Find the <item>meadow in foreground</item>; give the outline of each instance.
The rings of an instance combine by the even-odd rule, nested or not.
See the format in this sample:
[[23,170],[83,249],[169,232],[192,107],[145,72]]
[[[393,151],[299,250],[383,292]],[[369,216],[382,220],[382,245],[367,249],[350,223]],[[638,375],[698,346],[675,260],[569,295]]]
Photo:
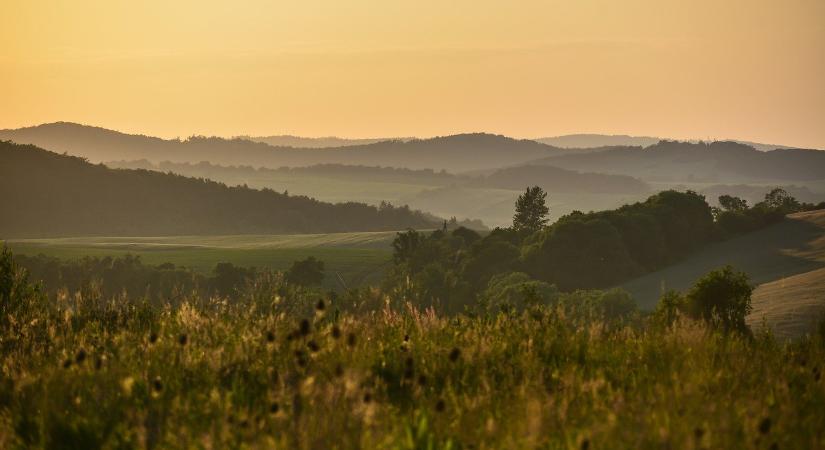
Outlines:
[[0,385],[0,448],[720,448],[789,449],[825,447],[825,384],[821,376],[825,354],[825,330],[793,343],[778,343],[769,333],[725,334],[684,318],[669,326],[637,314],[619,319],[605,319],[595,310],[562,304],[528,307],[521,312],[462,314],[446,317],[369,289],[339,297],[288,287],[276,274],[258,279],[235,301],[184,296],[176,304],[152,304],[138,299],[102,297],[93,285],[50,302],[29,285],[8,258],[3,274]]

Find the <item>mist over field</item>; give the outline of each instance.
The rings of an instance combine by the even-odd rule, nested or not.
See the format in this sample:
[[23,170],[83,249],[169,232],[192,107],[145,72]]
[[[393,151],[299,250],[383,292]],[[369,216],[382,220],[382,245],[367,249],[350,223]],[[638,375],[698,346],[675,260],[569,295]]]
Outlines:
[[0,15],[0,427],[0,449],[580,449],[825,449],[825,126],[825,2],[662,0],[547,2],[379,2],[374,0],[287,2],[141,2],[9,0]]

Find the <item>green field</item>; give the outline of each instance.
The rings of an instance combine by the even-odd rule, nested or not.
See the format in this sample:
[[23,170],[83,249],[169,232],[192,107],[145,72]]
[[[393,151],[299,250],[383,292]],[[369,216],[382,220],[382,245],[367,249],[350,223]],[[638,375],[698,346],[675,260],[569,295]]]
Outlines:
[[348,233],[289,235],[180,236],[148,237],[86,237],[7,240],[8,244],[16,254],[32,255],[43,254],[64,259],[74,259],[89,256],[96,257],[132,255],[139,256],[145,264],[159,264],[169,262],[194,269],[199,272],[208,273],[218,262],[230,262],[238,266],[265,268],[280,270],[287,268],[293,261],[313,256],[323,261],[326,265],[325,287],[339,289],[379,280],[391,256],[390,245],[397,232],[362,232]]

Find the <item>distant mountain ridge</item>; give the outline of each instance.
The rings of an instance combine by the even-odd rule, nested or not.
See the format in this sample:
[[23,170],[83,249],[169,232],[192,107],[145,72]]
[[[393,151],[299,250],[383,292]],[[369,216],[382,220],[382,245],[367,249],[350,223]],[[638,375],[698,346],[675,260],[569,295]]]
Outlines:
[[[662,141],[667,141],[671,139],[647,136],[614,135],[598,134],[570,134],[557,136],[534,139],[539,142],[561,148],[576,149],[591,149],[607,147],[623,146],[627,147],[634,146],[646,147],[654,145]],[[781,145],[760,143],[748,141],[726,139],[721,141],[729,141],[747,145],[761,151],[768,151],[778,149],[792,149],[797,147]],[[696,144],[702,141],[693,139],[685,142]]]
[[387,141],[407,141],[415,139],[411,137],[395,138],[359,138],[355,139],[341,138],[333,136],[313,138],[289,135],[274,135],[272,136],[237,136],[237,138],[246,139],[255,142],[265,143],[273,146],[280,147],[309,148],[321,148],[342,147],[371,144]]
[[151,236],[174,235],[315,233],[359,231],[387,231],[411,228],[434,228],[441,224],[441,219],[404,207],[394,207],[386,203],[378,207],[352,202],[335,204],[322,202],[303,196],[292,196],[265,189],[257,190],[239,186],[231,187],[217,182],[146,170],[111,169],[102,165],[95,165],[77,157],[57,154],[29,145],[0,142],[0,195],[4,200],[4,216],[0,223],[0,237],[121,236]]
[[53,151],[87,158],[92,162],[145,159],[154,162],[167,161],[196,163],[202,161],[223,165],[246,165],[258,167],[307,166],[319,164],[343,164],[398,167],[460,171],[496,168],[511,164],[563,153],[567,151],[530,140],[519,140],[497,135],[478,133],[402,141],[398,140],[346,146],[314,149],[287,147],[275,147],[264,143],[241,139],[194,136],[184,140],[168,140],[140,135],[131,135],[96,127],[61,122],[14,130],[0,130],[0,138],[23,144],[31,144]]
[[780,149],[763,152],[747,145],[734,142],[692,143],[669,141],[663,141],[648,147],[611,147],[595,152],[552,156],[529,162],[530,165],[543,164],[572,170],[627,175],[649,181],[664,181],[726,183],[789,181],[808,181],[825,179],[825,151],[800,149]]

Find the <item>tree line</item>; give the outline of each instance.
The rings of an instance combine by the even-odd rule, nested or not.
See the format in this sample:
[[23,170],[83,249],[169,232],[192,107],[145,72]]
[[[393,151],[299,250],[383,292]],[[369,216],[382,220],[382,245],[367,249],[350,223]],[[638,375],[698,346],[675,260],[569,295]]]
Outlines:
[[663,191],[650,197],[645,201],[627,205],[614,210],[586,213],[575,211],[547,226],[546,194],[540,187],[531,187],[517,200],[513,226],[505,228],[497,228],[485,236],[468,229],[440,230],[428,234],[410,230],[398,234],[393,243],[393,264],[383,288],[410,298],[416,298],[448,311],[460,311],[481,301],[506,302],[499,293],[522,296],[525,288],[533,293],[607,288],[648,272],[654,271],[683,258],[708,243],[757,229],[779,221],[788,213],[811,209],[825,208],[825,202],[818,205],[800,203],[782,189],[774,189],[766,195],[764,201],[749,208],[743,200],[732,197],[720,199],[723,208],[712,208],[704,197],[694,192]]

